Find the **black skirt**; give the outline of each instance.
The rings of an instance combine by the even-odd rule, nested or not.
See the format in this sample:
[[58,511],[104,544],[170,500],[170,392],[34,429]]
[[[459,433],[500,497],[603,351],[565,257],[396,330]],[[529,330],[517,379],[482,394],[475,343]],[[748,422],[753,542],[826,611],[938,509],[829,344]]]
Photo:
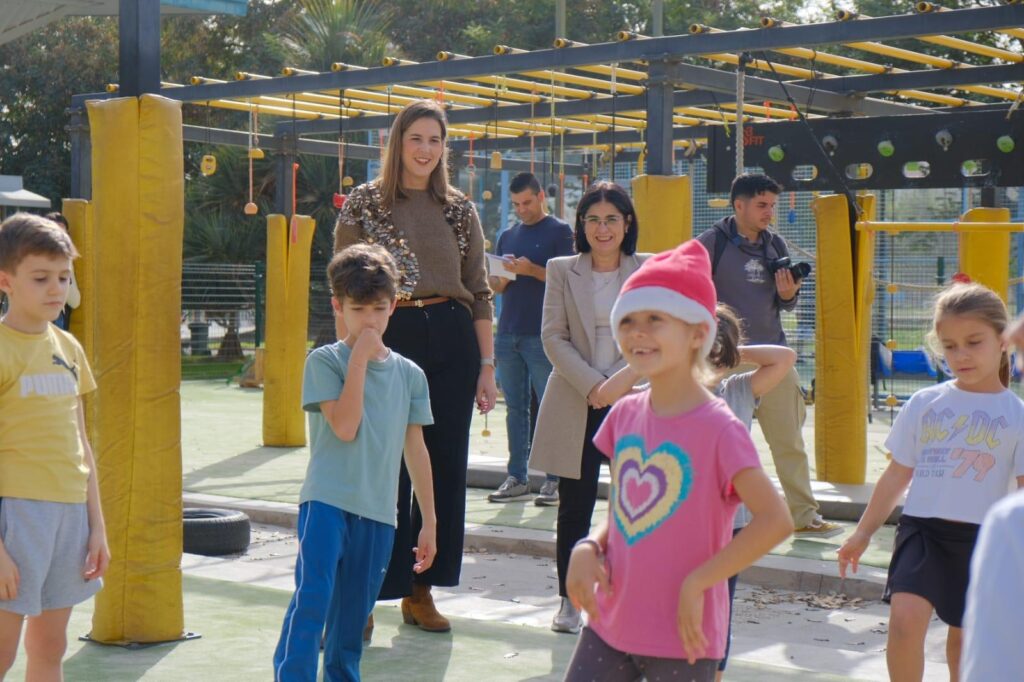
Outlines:
[[893,593],[905,592],[917,595],[929,601],[942,621],[953,627],[962,627],[969,577],[970,563],[980,526],[976,524],[955,522],[936,518],[923,518],[903,515],[900,519],[883,599],[888,604]]

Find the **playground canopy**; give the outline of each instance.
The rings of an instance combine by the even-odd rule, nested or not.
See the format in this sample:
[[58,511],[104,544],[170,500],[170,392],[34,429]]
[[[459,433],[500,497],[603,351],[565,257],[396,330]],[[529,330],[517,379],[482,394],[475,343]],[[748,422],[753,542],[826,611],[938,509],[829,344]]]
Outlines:
[[[83,16],[118,15],[119,7],[119,0],[4,0],[3,11],[0,15],[0,44],[16,39],[61,18],[72,16]],[[207,14],[211,13],[245,15],[248,0],[161,0],[160,5],[161,12],[165,14]]]
[[[1009,118],[1021,102],[1024,77],[1024,3],[1014,0],[1006,5],[954,10],[919,1],[908,15],[871,18],[843,9],[827,24],[792,25],[764,16],[758,28],[725,30],[695,23],[686,35],[650,37],[621,32],[613,42],[585,45],[559,37],[551,49],[528,52],[511,46],[497,45],[492,55],[473,57],[440,51],[435,62],[417,63],[393,57],[373,69],[339,63],[323,74],[288,66],[281,74],[235,73],[222,78],[196,74],[188,83],[163,82],[159,93],[173,100],[277,118],[276,150],[336,154],[338,145],[314,141],[311,137],[387,129],[394,114],[414,98],[435,97],[447,106],[453,150],[460,152],[540,148],[644,153],[648,174],[671,175],[674,150],[699,151],[707,144],[732,150],[730,135],[739,131],[749,153],[764,152],[748,165],[760,165],[774,139],[762,144],[764,128],[740,131],[736,125],[772,124],[783,142],[808,135],[791,123],[800,115],[823,138],[822,125],[839,120],[848,135],[873,118],[886,120],[875,136],[901,140],[891,165],[919,160],[924,137],[907,144],[907,135],[922,137],[922,121],[927,121],[927,144],[958,160],[944,173],[932,168],[932,179],[890,178],[885,186],[1021,185],[1018,154],[993,154],[988,174],[961,173],[960,162],[979,155],[977,132],[995,133],[999,123],[1012,138],[1020,123]],[[247,133],[186,127],[185,140],[242,144]],[[932,138],[947,122],[961,130],[948,145]],[[879,187],[880,176],[872,183],[861,171],[846,178],[856,188]],[[351,157],[372,158],[373,151],[352,146]],[[965,32],[990,36],[987,42],[954,37]],[[99,96],[77,96],[76,103]],[[848,140],[842,153],[854,151]]]

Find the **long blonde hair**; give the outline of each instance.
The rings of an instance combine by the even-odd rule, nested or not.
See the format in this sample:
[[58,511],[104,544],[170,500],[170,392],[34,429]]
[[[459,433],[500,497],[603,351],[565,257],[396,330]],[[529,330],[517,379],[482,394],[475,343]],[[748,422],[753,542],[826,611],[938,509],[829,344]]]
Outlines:
[[443,149],[441,158],[430,176],[428,189],[433,199],[442,204],[446,203],[453,193],[448,180],[447,119],[443,107],[435,101],[421,99],[410,103],[397,115],[391,128],[380,173],[376,181],[379,185],[384,204],[389,208],[393,206],[397,200],[407,198],[401,187],[402,162],[401,158],[404,134],[414,122],[422,118],[434,119],[440,125]]
[[[934,352],[941,355],[941,347],[937,334],[937,328],[942,319],[947,316],[957,316],[972,317],[992,327],[998,336],[1002,336],[1009,323],[1009,315],[1005,303],[994,291],[978,283],[955,283],[938,294],[934,302],[933,325],[928,335],[928,342]],[[999,377],[1002,384],[1008,387],[1010,376],[1009,353],[1003,349],[999,371]]]

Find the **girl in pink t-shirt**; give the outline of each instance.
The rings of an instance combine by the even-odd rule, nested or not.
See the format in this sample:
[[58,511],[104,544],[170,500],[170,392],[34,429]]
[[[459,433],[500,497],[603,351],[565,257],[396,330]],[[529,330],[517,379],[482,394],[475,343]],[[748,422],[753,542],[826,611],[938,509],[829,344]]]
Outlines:
[[[626,281],[612,312],[612,324],[625,359],[636,372],[649,379],[650,389],[625,397],[613,406],[593,442],[611,460],[612,480],[608,519],[575,546],[570,562],[566,588],[574,605],[585,610],[589,617],[566,673],[566,681],[601,680],[671,679],[711,681],[724,652],[729,613],[726,579],[744,569],[793,531],[786,506],[760,467],[759,458],[745,426],[703,386],[703,363],[716,336],[715,295],[708,253],[697,241],[692,241],[650,259]],[[732,519],[740,500],[753,512],[751,524],[732,539]]]

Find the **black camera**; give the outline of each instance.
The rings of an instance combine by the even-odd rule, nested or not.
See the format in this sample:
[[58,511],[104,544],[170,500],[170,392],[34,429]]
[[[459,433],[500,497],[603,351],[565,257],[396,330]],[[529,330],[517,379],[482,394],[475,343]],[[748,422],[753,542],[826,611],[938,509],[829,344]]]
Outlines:
[[795,264],[792,263],[790,257],[786,256],[775,259],[768,259],[767,264],[770,273],[773,275],[781,269],[785,269],[789,270],[794,280],[799,280],[808,276],[811,271],[811,265],[806,262],[799,262]]

